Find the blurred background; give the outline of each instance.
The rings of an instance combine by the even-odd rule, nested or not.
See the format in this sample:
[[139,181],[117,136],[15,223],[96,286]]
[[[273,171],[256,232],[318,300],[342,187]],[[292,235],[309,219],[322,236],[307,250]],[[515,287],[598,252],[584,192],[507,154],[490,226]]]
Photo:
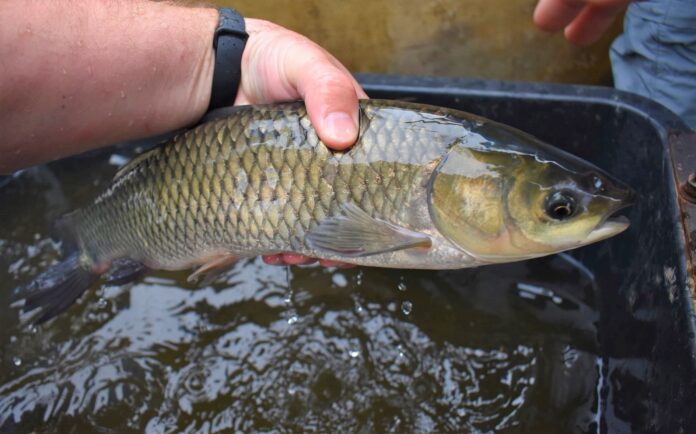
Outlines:
[[536,28],[531,21],[537,0],[356,0],[350,1],[328,0],[216,0],[216,5],[233,7],[246,17],[267,19],[310,37],[331,52],[353,72],[451,76],[475,78],[611,85],[611,71],[608,56],[609,45],[621,30],[621,19],[617,20],[613,29],[598,43],[588,48],[574,47],[564,40],[561,33],[551,35]]

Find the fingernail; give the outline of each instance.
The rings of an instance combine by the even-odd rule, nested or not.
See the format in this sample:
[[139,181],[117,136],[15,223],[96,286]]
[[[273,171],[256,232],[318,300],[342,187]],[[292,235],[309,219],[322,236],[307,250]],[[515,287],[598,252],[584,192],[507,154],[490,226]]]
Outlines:
[[357,127],[356,123],[348,113],[342,112],[332,112],[325,117],[324,126],[337,142],[345,143],[355,141]]

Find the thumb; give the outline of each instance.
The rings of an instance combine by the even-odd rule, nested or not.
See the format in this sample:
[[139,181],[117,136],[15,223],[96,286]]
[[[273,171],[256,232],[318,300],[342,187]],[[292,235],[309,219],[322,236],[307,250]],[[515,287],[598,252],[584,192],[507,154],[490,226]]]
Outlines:
[[364,95],[348,72],[336,66],[328,59],[313,62],[300,69],[296,78],[296,88],[304,100],[310,120],[314,126],[320,139],[329,147],[336,150],[343,150],[351,146],[356,142],[358,134],[358,94]]

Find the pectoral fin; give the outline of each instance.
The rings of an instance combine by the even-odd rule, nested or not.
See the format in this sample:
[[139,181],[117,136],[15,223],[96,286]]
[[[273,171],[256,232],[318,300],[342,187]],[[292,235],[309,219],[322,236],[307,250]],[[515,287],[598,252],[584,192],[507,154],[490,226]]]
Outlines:
[[205,276],[200,284],[205,286],[211,283],[222,273],[230,268],[239,258],[235,256],[226,254],[211,257],[193,273],[187,278],[187,282],[195,282],[200,276]]
[[429,236],[370,216],[364,211],[355,205],[350,203],[341,204],[342,215],[327,218],[309,232],[304,239],[310,248],[335,254],[355,257],[366,256],[416,247],[431,247],[431,240]]

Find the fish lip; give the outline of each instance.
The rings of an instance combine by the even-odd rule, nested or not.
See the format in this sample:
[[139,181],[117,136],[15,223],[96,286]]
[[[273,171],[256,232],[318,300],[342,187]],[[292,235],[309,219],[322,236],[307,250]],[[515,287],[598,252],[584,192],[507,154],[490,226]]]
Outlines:
[[624,185],[619,194],[615,197],[611,199],[615,203],[611,207],[611,212],[608,217],[599,223],[589,234],[589,243],[591,243],[609,238],[624,231],[630,226],[630,222],[628,218],[624,216],[615,216],[616,213],[632,206],[636,200],[636,194],[634,190]]
[[618,216],[616,217],[611,217],[602,222],[589,233],[588,240],[591,243],[609,238],[626,230],[630,226],[630,222],[626,216]]

